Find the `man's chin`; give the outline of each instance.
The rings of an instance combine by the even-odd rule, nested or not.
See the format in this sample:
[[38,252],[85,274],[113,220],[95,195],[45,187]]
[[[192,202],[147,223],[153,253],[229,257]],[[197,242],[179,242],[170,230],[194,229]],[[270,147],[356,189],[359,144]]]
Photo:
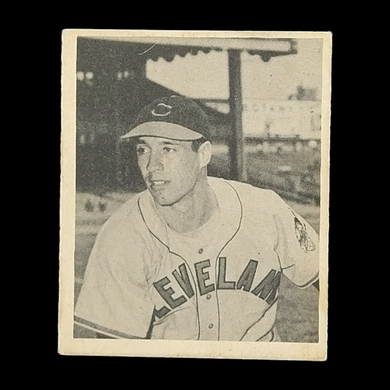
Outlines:
[[176,202],[163,201],[154,199],[155,203],[162,207],[164,207],[173,206]]
[[176,203],[174,200],[171,200],[166,198],[159,193],[152,191],[149,190],[154,200],[154,202],[160,206],[171,206]]

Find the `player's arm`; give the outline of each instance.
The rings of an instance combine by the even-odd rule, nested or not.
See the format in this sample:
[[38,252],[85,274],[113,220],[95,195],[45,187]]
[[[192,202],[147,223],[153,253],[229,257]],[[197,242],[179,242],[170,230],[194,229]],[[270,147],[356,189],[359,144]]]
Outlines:
[[[111,337],[98,332],[96,332],[96,338],[101,339],[116,339],[113,337]],[[141,337],[129,336],[126,338],[131,339],[142,339]]]
[[[75,337],[79,338],[88,339],[117,339],[118,337],[111,336],[88,328],[84,327],[76,322],[74,325],[74,331]],[[131,339],[142,339],[142,337],[139,337],[128,335],[124,338]]]
[[[150,337],[153,326],[152,322],[151,322],[149,330],[146,336],[147,337],[139,337],[130,335],[126,335],[126,337],[124,338],[131,339],[150,339]],[[114,339],[117,337],[113,337],[109,335],[99,332],[94,332],[94,338],[103,339]]]
[[[97,315],[93,311],[89,312],[84,312],[79,308],[77,314],[82,313],[83,317],[74,316],[74,330],[77,335],[77,338],[81,338],[116,339],[143,339],[150,338],[150,332],[145,333],[145,336],[137,336],[129,332],[122,332],[128,330],[123,325],[114,318],[111,322],[109,318]],[[100,325],[102,324],[111,325],[108,327]],[[137,328],[133,328],[140,332],[144,332]],[[88,317],[88,320],[84,319]]]
[[101,339],[114,339],[114,337],[109,337],[111,336],[104,335],[101,333],[96,332],[96,338]]
[[153,316],[154,306],[150,294],[150,289],[144,260],[147,255],[147,251],[143,249],[143,242],[128,234],[128,230],[115,228],[110,230],[106,226],[99,234],[89,259],[82,286],[75,309],[74,324],[95,332],[97,338],[131,339],[136,338],[147,338]]
[[319,238],[317,232],[299,215],[288,206],[280,197],[276,195],[274,207],[274,217],[277,234],[277,241],[276,250],[279,256],[280,264],[284,274],[297,286],[301,288],[305,288],[312,285],[319,291],[319,285],[318,281],[319,273]]

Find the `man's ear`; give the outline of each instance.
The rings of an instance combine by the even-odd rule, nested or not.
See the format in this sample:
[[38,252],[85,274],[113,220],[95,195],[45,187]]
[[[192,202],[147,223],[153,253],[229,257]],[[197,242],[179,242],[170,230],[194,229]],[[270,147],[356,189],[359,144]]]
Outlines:
[[209,163],[211,159],[212,155],[212,146],[210,142],[209,141],[205,141],[204,143],[200,145],[198,152],[200,165],[200,168],[206,167]]

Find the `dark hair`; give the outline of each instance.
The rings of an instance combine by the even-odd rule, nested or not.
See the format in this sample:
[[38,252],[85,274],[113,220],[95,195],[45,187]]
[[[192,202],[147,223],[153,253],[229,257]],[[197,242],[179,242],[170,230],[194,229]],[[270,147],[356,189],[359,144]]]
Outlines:
[[202,137],[198,139],[192,141],[191,147],[194,152],[198,152],[199,149],[202,144],[207,141],[204,137]]

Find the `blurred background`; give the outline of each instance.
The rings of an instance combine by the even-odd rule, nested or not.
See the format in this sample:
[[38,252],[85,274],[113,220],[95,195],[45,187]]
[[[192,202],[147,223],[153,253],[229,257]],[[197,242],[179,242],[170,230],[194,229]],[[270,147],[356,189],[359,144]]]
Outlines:
[[[98,231],[104,222],[128,199],[145,188],[136,163],[136,157],[131,142],[120,140],[141,108],[156,98],[172,94],[184,95],[197,101],[208,114],[212,127],[213,158],[209,166],[209,175],[247,182],[259,187],[273,189],[283,198],[319,232],[321,135],[322,39],[265,39],[145,38],[99,38],[79,37],[77,44],[76,182],[76,198],[75,301],[80,290],[87,261]],[[318,295],[316,291],[303,292],[293,287],[287,280],[283,280],[280,301],[281,310],[278,319],[281,336],[284,341],[318,341]],[[89,337],[84,331],[77,329],[74,337]]]

